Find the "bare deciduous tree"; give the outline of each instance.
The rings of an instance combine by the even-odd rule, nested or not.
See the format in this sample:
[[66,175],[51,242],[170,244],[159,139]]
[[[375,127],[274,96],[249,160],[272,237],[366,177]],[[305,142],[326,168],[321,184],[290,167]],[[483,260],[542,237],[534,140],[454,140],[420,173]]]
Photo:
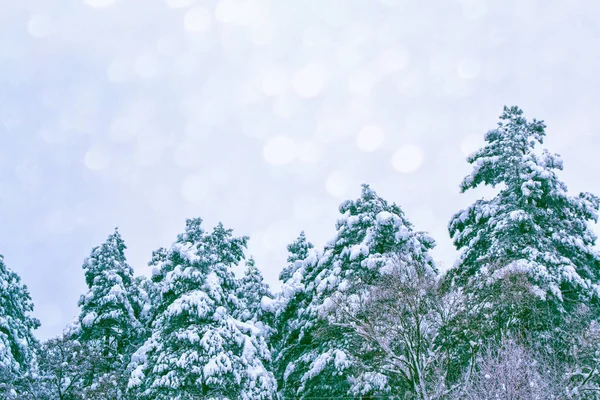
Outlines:
[[[357,381],[364,387],[366,382],[386,378],[394,393],[389,393],[391,397],[431,400],[446,398],[458,390],[458,386],[448,387],[446,383],[446,362],[447,353],[438,348],[443,333],[441,328],[448,319],[453,318],[461,300],[455,293],[443,297],[439,295],[436,276],[413,264],[394,256],[387,263],[384,274],[374,282],[350,287],[334,299],[329,320],[332,325],[348,329],[353,338],[350,350],[360,365],[361,371],[357,371]],[[357,390],[357,395],[364,394]]]
[[531,353],[511,339],[504,339],[498,348],[492,345],[483,350],[475,364],[475,371],[467,382],[463,392],[463,398],[473,400],[499,399],[512,400],[534,400],[538,399],[543,400],[557,398],[554,392],[555,388],[553,384],[552,377],[545,366],[535,359]]
[[42,346],[38,363],[39,375],[37,381],[37,394],[36,398],[52,400],[107,399],[117,399],[123,397],[119,390],[122,385],[121,381],[127,379],[127,371],[115,371],[96,377],[95,371],[105,363],[101,349],[93,347],[89,344],[66,338],[56,338],[46,341]]

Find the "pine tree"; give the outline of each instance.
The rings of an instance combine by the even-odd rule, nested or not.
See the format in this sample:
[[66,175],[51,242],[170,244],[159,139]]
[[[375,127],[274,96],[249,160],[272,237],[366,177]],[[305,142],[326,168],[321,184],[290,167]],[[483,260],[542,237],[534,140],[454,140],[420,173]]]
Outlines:
[[263,275],[256,266],[254,258],[249,258],[246,264],[244,275],[240,280],[237,291],[237,296],[241,302],[239,306],[240,314],[236,317],[242,321],[252,321],[253,323],[264,322],[264,312],[262,308],[263,298],[272,299],[272,295],[267,284],[264,281]]
[[434,245],[433,239],[420,232],[415,232],[399,207],[394,204],[390,205],[367,186],[363,185],[361,197],[356,200],[344,202],[340,207],[342,217],[338,220],[336,237],[328,244],[317,262],[309,261],[305,263],[304,282],[307,307],[300,311],[298,346],[291,351],[301,353],[286,367],[284,381],[288,383],[298,382],[299,386],[293,395],[298,398],[323,397],[342,397],[352,395],[384,395],[390,390],[388,379],[378,371],[365,371],[355,358],[357,346],[363,346],[365,351],[370,351],[369,345],[360,340],[351,329],[344,326],[344,322],[352,318],[352,301],[371,288],[384,275],[392,272],[398,266],[415,266],[433,277],[438,272],[428,252]]
[[298,238],[287,246],[288,254],[287,265],[280,274],[279,278],[282,283],[282,287],[273,303],[271,310],[274,315],[274,333],[271,339],[271,344],[276,355],[274,362],[274,368],[278,382],[281,397],[285,399],[290,398],[295,398],[300,382],[287,379],[294,365],[294,362],[302,356],[304,349],[303,344],[300,339],[301,331],[304,320],[307,305],[310,298],[305,290],[304,277],[307,267],[313,265],[318,256],[313,244],[307,241],[305,233],[301,232]]
[[129,383],[131,392],[141,399],[271,399],[276,389],[273,375],[266,369],[270,356],[262,331],[251,322],[240,321],[232,316],[238,313],[241,301],[236,295],[237,282],[231,269],[243,260],[248,238],[234,236],[220,224],[210,233],[203,231],[201,218],[186,220],[186,230],[169,249],[155,253],[155,267],[153,279],[160,291],[154,319],[151,324],[152,335],[138,350],[133,358],[131,367],[133,371]]
[[303,261],[308,257],[309,253],[314,247],[313,243],[308,242],[304,231],[302,231],[296,240],[287,246],[288,254],[288,260],[287,258],[288,265],[281,271],[279,278],[281,282],[287,282],[301,266],[302,264],[297,261]]
[[[139,321],[146,328],[144,333],[148,333],[148,328],[153,316],[157,294],[157,289],[151,279],[145,276],[136,276],[133,283],[136,293],[135,299],[139,309]],[[145,336],[142,338],[145,340]]]
[[4,258],[0,254],[0,382],[0,395],[4,398],[25,398],[20,389],[20,380],[31,372],[35,351],[39,345],[32,332],[40,326],[39,321],[31,315],[33,311],[33,304],[27,288],[16,273],[10,270],[4,263]]
[[70,331],[70,335],[98,353],[99,362],[91,365],[86,384],[87,396],[92,398],[92,392],[107,385],[114,388],[116,397],[122,396],[127,383],[123,379],[123,372],[129,362],[130,356],[139,344],[139,339],[143,337],[144,328],[140,320],[142,308],[142,298],[139,288],[135,285],[132,268],[128,264],[124,253],[126,246],[117,229],[103,244],[94,248],[83,265],[88,292],[80,298],[79,304],[81,312],[75,327]]
[[481,199],[453,217],[449,225],[449,232],[461,254],[446,278],[447,287],[460,289],[473,305],[465,318],[471,326],[457,328],[464,334],[462,342],[476,342],[485,334],[501,336],[511,332],[521,336],[550,331],[560,324],[563,316],[582,303],[597,305],[600,292],[600,258],[593,248],[596,238],[587,221],[596,221],[600,202],[596,196],[585,192],[573,197],[568,195],[566,186],[555,173],[563,167],[560,157],[540,148],[545,138],[545,124],[539,120],[527,121],[518,107],[505,107],[497,127],[485,135],[486,145],[468,157],[468,162],[474,166],[473,172],[464,179],[460,186],[462,193],[483,184],[499,188],[498,193],[490,199]]

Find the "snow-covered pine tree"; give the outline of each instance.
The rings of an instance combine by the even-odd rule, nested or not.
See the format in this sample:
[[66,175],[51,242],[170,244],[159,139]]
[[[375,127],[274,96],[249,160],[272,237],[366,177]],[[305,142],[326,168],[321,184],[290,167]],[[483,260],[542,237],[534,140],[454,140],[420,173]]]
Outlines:
[[596,239],[587,222],[597,220],[599,199],[592,194],[582,193],[575,197],[567,195],[567,186],[559,180],[556,171],[562,169],[562,162],[558,155],[540,149],[545,136],[545,124],[539,120],[527,121],[518,107],[505,107],[497,127],[485,135],[486,145],[468,157],[468,161],[475,169],[460,184],[461,193],[483,184],[499,188],[498,194],[490,199],[481,199],[455,215],[449,223],[449,231],[456,247],[461,253],[455,265],[447,274],[446,286],[461,289],[474,306],[464,319],[478,326],[458,328],[464,334],[463,343],[474,342],[483,335],[503,335],[509,332],[526,335],[547,330],[560,323],[563,315],[582,303],[597,304],[600,293],[600,258],[593,248]]
[[301,329],[303,325],[307,306],[310,298],[305,290],[304,277],[307,266],[314,265],[318,255],[313,244],[307,241],[305,233],[301,232],[298,238],[287,246],[288,254],[287,264],[280,274],[279,278],[282,283],[282,288],[273,302],[272,311],[274,315],[274,333],[271,339],[271,345],[275,353],[274,368],[280,395],[282,399],[296,398],[300,382],[288,378],[295,361],[303,355],[304,345],[300,339]]
[[127,262],[124,252],[127,246],[116,228],[103,244],[95,247],[83,265],[88,292],[80,297],[79,304],[81,311],[77,321],[68,333],[70,337],[79,341],[98,352],[98,362],[91,365],[85,388],[89,391],[88,398],[97,388],[106,387],[114,388],[116,398],[123,396],[127,381],[123,379],[125,369],[129,363],[130,357],[144,337],[144,327],[140,320],[143,305],[140,290],[134,283],[133,270]]
[[287,246],[288,254],[287,265],[280,274],[279,279],[283,283],[287,282],[302,265],[301,261],[305,260],[308,256],[310,251],[314,248],[313,244],[306,240],[306,236],[304,231],[302,231],[296,240]]
[[136,290],[136,302],[139,308],[139,321],[146,327],[144,336],[142,337],[140,342],[146,339],[149,329],[149,325],[152,319],[155,306],[155,299],[157,297],[157,289],[152,281],[149,277],[141,275],[142,276],[136,276],[133,283]]
[[254,258],[250,257],[247,261],[243,277],[239,281],[237,292],[237,296],[240,301],[239,309],[240,313],[236,317],[242,321],[251,321],[254,323],[264,323],[263,318],[264,313],[261,305],[263,298],[272,299],[273,297],[268,286],[264,281],[263,275],[256,266]]
[[147,329],[150,330],[150,326],[155,318],[158,311],[158,306],[161,301],[161,291],[160,282],[165,278],[161,274],[161,265],[167,261],[168,249],[162,247],[152,252],[152,256],[151,260],[147,265],[152,268],[152,276],[141,282],[140,286],[147,296],[149,303],[147,308],[143,314],[145,316],[144,320]]
[[35,351],[39,344],[35,338],[33,331],[39,327],[39,321],[31,315],[33,311],[33,303],[27,288],[21,281],[20,277],[5,265],[3,256],[0,255],[0,392],[0,396],[7,399],[25,398],[19,389],[19,381],[31,371]]
[[284,379],[285,383],[298,382],[299,386],[294,398],[363,396],[374,395],[385,395],[390,390],[388,378],[380,371],[364,370],[364,364],[359,365],[353,357],[358,347],[362,347],[364,351],[370,351],[369,344],[361,340],[345,323],[352,318],[352,301],[367,291],[384,275],[392,272],[400,264],[420,269],[433,277],[438,272],[428,252],[434,245],[433,239],[423,233],[414,231],[398,205],[388,203],[367,186],[363,184],[361,196],[357,200],[344,202],[340,207],[342,217],[338,220],[336,236],[326,247],[317,262],[305,261],[304,281],[307,307],[300,315],[298,325],[300,330],[297,348],[292,349],[299,355],[286,366]]
[[271,372],[266,368],[270,355],[263,333],[251,322],[243,322],[233,317],[237,313],[240,302],[236,295],[237,285],[232,269],[244,259],[247,237],[235,237],[220,224],[210,233],[205,232],[200,218],[186,220],[186,232],[179,235],[170,249],[155,253],[156,262],[152,277],[160,291],[155,316],[151,324],[152,335],[138,350],[132,359],[132,372],[129,383],[131,393],[141,399],[248,399],[272,399],[276,391],[276,384]]

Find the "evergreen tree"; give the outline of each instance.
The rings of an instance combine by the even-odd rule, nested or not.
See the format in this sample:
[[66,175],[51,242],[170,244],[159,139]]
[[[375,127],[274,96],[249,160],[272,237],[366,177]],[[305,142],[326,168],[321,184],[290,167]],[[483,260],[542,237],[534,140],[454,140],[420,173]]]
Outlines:
[[[453,217],[449,225],[449,232],[461,254],[455,265],[447,274],[446,281],[447,288],[454,288],[463,292],[470,303],[468,314],[463,317],[465,326],[455,328],[462,333],[461,343],[477,343],[482,336],[495,335],[499,338],[510,332],[522,336],[536,335],[553,330],[560,325],[564,315],[583,302],[596,307],[600,290],[600,258],[593,248],[596,238],[587,221],[596,221],[600,202],[596,196],[585,192],[573,197],[568,195],[566,185],[558,179],[556,171],[562,169],[562,162],[558,155],[540,149],[545,136],[545,124],[540,120],[527,121],[518,107],[505,107],[497,127],[485,135],[486,145],[468,157],[468,162],[474,166],[473,172],[464,179],[460,186],[462,193],[483,184],[499,188],[498,193],[490,199],[481,199]],[[548,334],[535,337],[536,343]]]
[[129,362],[130,356],[139,344],[139,338],[143,338],[144,325],[140,322],[142,296],[134,281],[133,270],[128,264],[124,253],[126,246],[117,229],[103,244],[94,248],[84,263],[85,279],[89,289],[87,293],[80,298],[79,304],[81,312],[75,327],[71,329],[70,335],[91,350],[98,352],[98,363],[91,364],[91,369],[87,377],[86,388],[90,393],[86,396],[91,397],[91,391],[107,385],[114,388],[116,397],[122,397],[127,382],[123,380],[123,372]]
[[[151,279],[145,276],[136,276],[133,283],[137,293],[135,297],[139,310],[139,320],[146,328],[145,333],[147,333],[149,325],[153,317],[157,294],[157,289]],[[145,336],[142,338],[145,340]]]
[[30,295],[26,286],[22,284],[19,276],[4,264],[4,258],[0,254],[0,383],[0,395],[4,398],[26,398],[20,389],[20,381],[31,372],[35,353],[38,343],[32,332],[40,326],[39,321],[32,317],[33,305]]
[[147,305],[147,309],[144,313],[145,317],[145,324],[148,329],[156,317],[158,310],[158,306],[161,300],[161,290],[160,283],[164,278],[163,272],[161,269],[161,265],[167,261],[168,250],[162,247],[152,252],[152,259],[147,265],[152,268],[152,273],[151,278],[142,281],[140,286],[146,294],[148,298],[149,304]]
[[299,347],[291,349],[299,354],[286,367],[283,379],[286,384],[300,383],[295,393],[289,395],[299,398],[324,397],[342,397],[352,395],[384,395],[390,390],[388,378],[378,371],[364,371],[354,357],[357,346],[362,346],[364,351],[372,351],[369,345],[359,339],[352,330],[343,326],[343,322],[352,317],[352,301],[372,288],[383,275],[393,272],[399,264],[415,266],[433,276],[437,271],[428,252],[434,245],[433,239],[420,232],[415,232],[399,207],[394,204],[389,204],[367,186],[363,185],[361,197],[356,200],[344,202],[340,207],[342,217],[338,220],[336,236],[327,246],[317,262],[306,261],[304,276],[306,308],[299,311]]
[[232,230],[227,230],[220,224],[210,233],[203,231],[201,218],[186,220],[186,230],[169,249],[155,253],[155,267],[153,279],[160,290],[155,316],[151,324],[152,335],[135,354],[132,361],[132,372],[129,384],[132,392],[142,399],[271,399],[276,389],[273,375],[266,369],[270,356],[263,333],[251,321],[243,322],[232,316],[238,314],[241,301],[236,296],[237,282],[231,269],[243,260],[248,237],[232,237]]
[[317,258],[317,254],[312,243],[307,241],[305,234],[301,232],[298,238],[287,246],[288,252],[288,263],[279,276],[283,286],[273,302],[272,312],[274,313],[274,333],[271,339],[271,343],[275,354],[274,367],[282,399],[295,398],[301,382],[288,379],[289,374],[294,366],[294,361],[300,358],[304,351],[304,344],[300,338],[302,328],[309,297],[304,285],[304,277],[307,267],[311,266]]
[[297,261],[303,261],[308,257],[310,250],[314,248],[313,244],[307,241],[306,236],[304,231],[302,231],[297,239],[287,246],[288,254],[288,260],[287,258],[288,265],[281,271],[279,278],[281,282],[287,282],[301,266],[302,264]]
[[264,313],[262,307],[263,298],[272,299],[272,295],[267,284],[264,281],[263,275],[256,266],[254,258],[249,258],[246,264],[244,275],[240,280],[237,292],[237,297],[241,301],[239,306],[240,314],[236,317],[243,321],[251,321],[255,323],[262,322]]

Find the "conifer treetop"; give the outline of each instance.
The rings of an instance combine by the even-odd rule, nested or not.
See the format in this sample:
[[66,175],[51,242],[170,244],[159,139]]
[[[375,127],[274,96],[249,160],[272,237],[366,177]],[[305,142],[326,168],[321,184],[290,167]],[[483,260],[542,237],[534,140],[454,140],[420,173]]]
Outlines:
[[[124,252],[127,247],[116,227],[114,231],[100,246],[94,247],[90,255],[85,261],[83,265],[86,281],[90,291],[81,297],[79,303],[82,310],[80,320],[81,328],[93,330],[94,325],[110,330],[117,330],[113,333],[121,336],[124,329],[130,325],[139,328],[140,324],[137,318],[136,309],[139,305],[135,304],[134,295],[135,287],[133,275],[133,268],[128,264]],[[97,330],[96,334],[106,334],[106,330],[103,333]]]
[[308,257],[310,252],[314,247],[312,243],[308,241],[303,230],[294,241],[287,246],[288,254],[287,262],[288,264],[281,272],[279,276],[280,281],[287,282],[301,266],[303,260],[304,260]]
[[4,262],[4,257],[0,254],[0,369],[16,375],[22,374],[29,368],[32,360],[34,347],[38,344],[32,332],[40,326],[40,321],[31,316],[33,309],[33,304],[28,289],[21,281],[20,277],[6,266]]
[[[395,204],[391,204],[379,196],[367,185],[363,185],[361,195],[356,199],[343,202],[339,209],[341,215],[336,224],[336,234],[321,252],[308,252],[308,256],[299,266],[293,280],[283,286],[292,296],[279,318],[291,318],[290,322],[282,321],[278,324],[291,330],[292,334],[287,335],[282,353],[278,354],[278,370],[283,372],[283,391],[295,398],[310,398],[314,396],[352,396],[351,382],[359,377],[353,375],[356,362],[349,347],[353,346],[351,338],[343,329],[335,328],[340,320],[353,313],[354,303],[384,276],[393,273],[398,268],[416,268],[433,280],[438,271],[428,252],[435,244],[434,240],[424,233],[415,231],[401,209]],[[386,392],[385,382],[372,377],[368,379],[374,394]],[[361,379],[367,379],[367,375],[361,375]]]
[[271,399],[277,385],[266,366],[271,358],[263,332],[250,320],[236,318],[248,310],[247,302],[239,298],[238,283],[231,269],[246,258],[244,254],[248,237],[234,237],[231,229],[225,229],[220,222],[210,233],[203,230],[201,218],[187,219],[185,232],[181,234],[169,249],[156,252],[151,263],[155,269],[153,280],[157,288],[155,316],[151,324],[152,334],[133,356],[130,368],[132,372],[128,387],[141,398],[155,399],[192,398],[223,399]]
[[562,169],[563,165],[559,156],[541,148],[545,135],[545,124],[541,121],[527,121],[518,107],[505,107],[497,127],[485,135],[486,145],[468,157],[468,162],[473,165],[473,172],[462,181],[460,188],[462,192],[476,187],[481,184],[500,187],[497,195],[490,199],[481,199],[455,215],[449,223],[449,232],[461,254],[449,275],[464,285],[468,277],[487,271],[487,266],[499,265],[499,269],[493,272],[492,282],[515,273],[525,273],[535,282],[531,289],[542,298],[553,297],[561,301],[566,291],[582,299],[599,294],[600,272],[600,258],[593,248],[596,238],[588,223],[598,219],[599,198],[589,193],[582,193],[575,197],[567,195],[567,186],[558,178],[556,171]]

